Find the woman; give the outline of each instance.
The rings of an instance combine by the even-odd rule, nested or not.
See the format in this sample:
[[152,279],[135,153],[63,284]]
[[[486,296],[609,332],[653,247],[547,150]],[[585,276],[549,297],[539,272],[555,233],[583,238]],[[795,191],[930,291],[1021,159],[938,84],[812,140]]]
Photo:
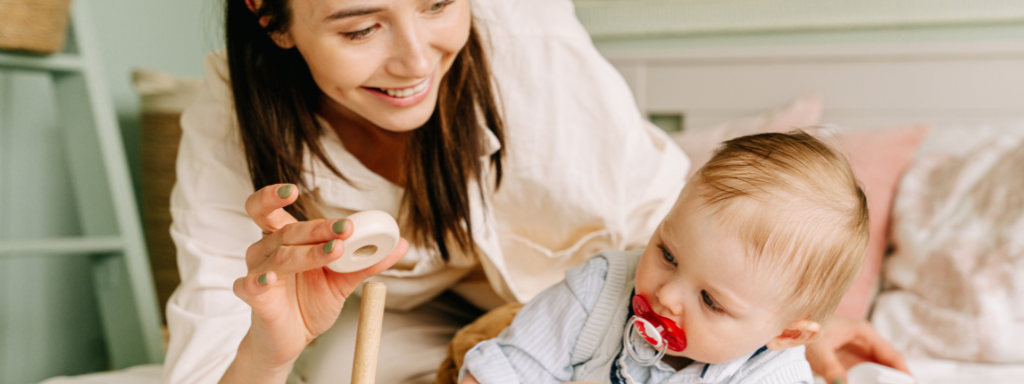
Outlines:
[[[356,305],[352,292],[368,276],[387,283],[389,290],[377,382],[429,382],[454,331],[483,311],[511,301],[525,301],[562,278],[565,268],[579,264],[598,249],[640,247],[681,190],[689,160],[638,113],[623,80],[595,50],[568,1],[547,1],[389,0],[227,0],[227,53],[207,57],[207,88],[185,113],[172,208],[182,282],[166,308],[171,336],[165,371],[166,382],[335,382],[349,379]],[[341,243],[354,229],[342,217],[367,209],[381,209],[397,217],[408,241],[377,266],[355,274],[335,274],[322,267],[341,254]],[[883,342],[847,343],[875,335],[861,323],[840,326],[819,360],[835,359],[834,349],[852,350],[855,357],[879,358],[852,347],[889,348]],[[882,355],[882,360],[898,365],[901,360]]]

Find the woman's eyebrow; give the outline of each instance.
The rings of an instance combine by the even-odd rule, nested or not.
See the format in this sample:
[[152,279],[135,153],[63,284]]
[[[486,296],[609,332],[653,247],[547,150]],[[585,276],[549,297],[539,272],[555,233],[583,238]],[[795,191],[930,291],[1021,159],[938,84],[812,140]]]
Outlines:
[[339,10],[331,14],[324,18],[324,21],[327,22],[333,21],[349,17],[360,16],[380,12],[385,9],[381,7],[356,7],[354,8],[350,8]]

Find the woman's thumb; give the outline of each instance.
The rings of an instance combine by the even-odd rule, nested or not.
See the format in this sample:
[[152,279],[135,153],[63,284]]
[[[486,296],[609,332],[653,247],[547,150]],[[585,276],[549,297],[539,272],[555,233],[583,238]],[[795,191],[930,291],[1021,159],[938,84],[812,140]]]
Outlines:
[[826,351],[816,351],[808,350],[807,357],[809,363],[813,371],[816,372],[825,378],[827,383],[832,384],[845,384],[846,374],[846,370],[843,365],[839,362],[834,350],[826,348]]

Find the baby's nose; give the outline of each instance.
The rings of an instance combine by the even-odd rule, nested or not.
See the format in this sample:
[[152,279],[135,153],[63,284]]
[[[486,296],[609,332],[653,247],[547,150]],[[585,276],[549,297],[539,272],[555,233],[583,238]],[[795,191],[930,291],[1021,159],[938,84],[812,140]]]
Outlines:
[[674,317],[675,322],[685,314],[685,301],[677,289],[668,289],[664,288],[659,290],[657,296],[659,303],[665,313],[661,313],[661,315]]

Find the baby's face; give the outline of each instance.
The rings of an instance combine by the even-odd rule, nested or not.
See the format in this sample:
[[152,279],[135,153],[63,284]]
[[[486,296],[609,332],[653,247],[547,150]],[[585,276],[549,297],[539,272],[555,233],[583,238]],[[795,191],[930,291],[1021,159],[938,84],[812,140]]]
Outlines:
[[720,363],[730,361],[755,351],[783,333],[791,319],[781,319],[783,305],[780,293],[790,282],[787,276],[775,276],[766,269],[760,269],[747,259],[745,248],[737,234],[722,226],[700,203],[700,198],[688,187],[674,208],[652,237],[644,252],[636,274],[636,293],[645,297],[655,313],[676,322],[686,335],[687,347],[681,352],[669,350],[668,355],[681,356],[705,363]]

